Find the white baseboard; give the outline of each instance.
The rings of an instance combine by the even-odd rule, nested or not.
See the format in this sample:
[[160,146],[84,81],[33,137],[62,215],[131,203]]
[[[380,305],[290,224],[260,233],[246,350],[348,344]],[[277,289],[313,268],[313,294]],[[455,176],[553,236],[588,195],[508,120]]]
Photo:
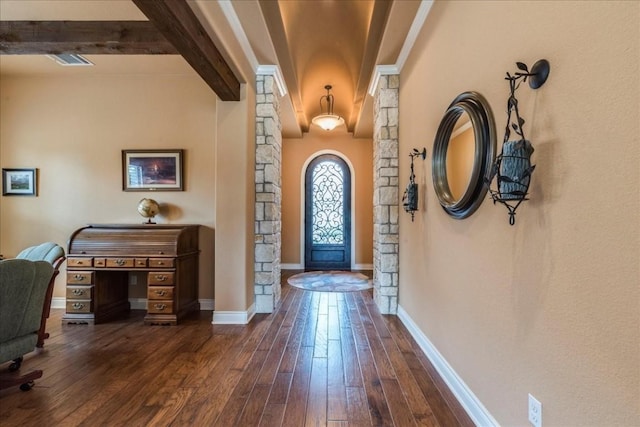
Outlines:
[[66,298],[64,297],[53,297],[52,299],[51,308],[56,309],[65,309],[66,307]]
[[248,324],[251,320],[255,314],[255,304],[252,304],[247,311],[220,311],[214,310],[213,315],[212,324],[232,324],[241,325]]
[[284,270],[302,270],[304,269],[304,265],[300,264],[295,264],[291,263],[283,264],[285,263],[281,264],[281,269]]
[[[281,264],[281,269],[284,270],[304,270],[304,265],[302,264],[298,264],[289,263],[285,264]],[[355,264],[353,268],[353,270],[373,270],[373,264]]]
[[129,298],[130,306],[131,304],[131,309],[138,310],[146,310],[147,308],[147,299],[145,298]]
[[213,311],[215,306],[215,300],[213,299],[201,299],[199,300],[200,306],[200,310],[203,311]]
[[439,352],[436,348],[418,327],[405,310],[400,306],[398,306],[398,317],[409,331],[438,372],[472,420],[478,426],[488,427],[491,426],[500,426],[497,422],[463,381]]
[[[129,301],[131,305],[131,309],[135,309],[144,310],[147,308],[147,299],[143,298],[130,298]],[[201,311],[210,311],[214,310],[214,299],[200,299],[199,302]],[[58,309],[62,309],[66,308],[66,297],[53,297],[52,300],[51,308]]]

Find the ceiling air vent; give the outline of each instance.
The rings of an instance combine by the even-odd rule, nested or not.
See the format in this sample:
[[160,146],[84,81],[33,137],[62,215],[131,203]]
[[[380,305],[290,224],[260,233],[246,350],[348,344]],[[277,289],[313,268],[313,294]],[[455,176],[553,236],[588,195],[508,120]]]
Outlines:
[[60,65],[65,66],[93,66],[94,64],[85,58],[80,55],[76,54],[57,54],[53,55],[46,55]]

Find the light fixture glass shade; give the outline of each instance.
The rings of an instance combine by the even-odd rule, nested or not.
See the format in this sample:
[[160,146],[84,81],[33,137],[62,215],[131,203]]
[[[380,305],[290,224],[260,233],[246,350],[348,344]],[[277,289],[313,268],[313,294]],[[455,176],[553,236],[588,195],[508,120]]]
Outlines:
[[312,123],[327,131],[331,131],[338,126],[344,124],[344,119],[338,115],[326,114],[322,114],[317,116],[312,119]]
[[312,123],[327,131],[331,131],[338,126],[344,124],[344,119],[333,112],[334,98],[330,91],[333,87],[330,85],[325,85],[326,94],[320,98],[320,106],[321,114],[312,118]]

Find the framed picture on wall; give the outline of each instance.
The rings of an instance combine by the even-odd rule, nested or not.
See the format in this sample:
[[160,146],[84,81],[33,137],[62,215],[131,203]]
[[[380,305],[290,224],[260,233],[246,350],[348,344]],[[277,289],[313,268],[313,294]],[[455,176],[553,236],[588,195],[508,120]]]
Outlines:
[[33,168],[2,168],[2,192],[3,196],[37,196],[37,169]]
[[184,187],[183,180],[183,149],[173,149],[171,150],[122,150],[123,191],[183,191]]

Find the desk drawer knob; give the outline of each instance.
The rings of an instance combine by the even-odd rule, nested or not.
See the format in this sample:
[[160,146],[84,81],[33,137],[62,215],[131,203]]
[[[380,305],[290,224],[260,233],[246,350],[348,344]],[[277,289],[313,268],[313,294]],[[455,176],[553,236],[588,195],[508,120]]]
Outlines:
[[167,276],[163,275],[156,275],[156,280],[162,282],[162,281],[166,281],[167,280]]
[[121,259],[117,259],[116,261],[115,259],[115,263],[119,266],[123,266],[125,264],[125,260]]
[[82,295],[84,294],[84,290],[80,289],[75,289],[72,291],[73,295],[78,296]]
[[164,304],[155,304],[154,307],[157,310],[164,310],[167,306]]
[[164,290],[158,290],[154,292],[157,294],[155,295],[162,296],[166,295],[166,291]]
[[74,279],[78,281],[84,280],[85,276],[80,274],[76,274],[75,276],[74,274]]
[[72,306],[74,309],[79,310],[83,308],[84,308],[84,304],[80,303],[74,303]]

